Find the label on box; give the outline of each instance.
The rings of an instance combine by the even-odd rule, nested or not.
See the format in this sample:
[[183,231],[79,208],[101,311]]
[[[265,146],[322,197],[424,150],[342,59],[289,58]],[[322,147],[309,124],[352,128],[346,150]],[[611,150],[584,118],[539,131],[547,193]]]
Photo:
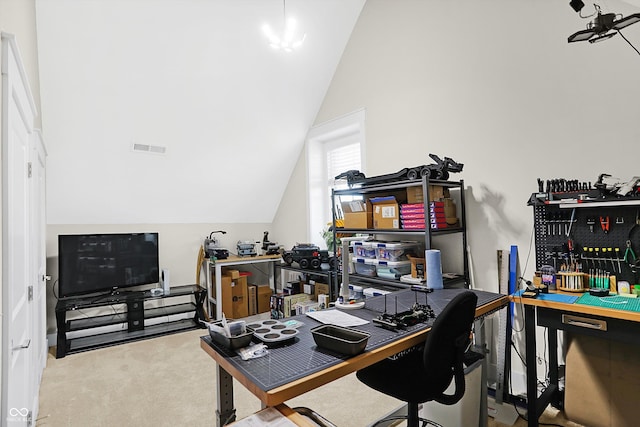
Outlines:
[[422,219],[423,221],[425,217],[424,212],[420,212],[422,213],[407,213],[409,214],[402,213],[401,216],[402,219],[405,220]]
[[401,208],[401,214],[424,214],[426,210],[422,209],[414,208],[409,208],[407,209]]
[[422,224],[403,224],[403,229],[424,229],[424,223],[420,223]]
[[351,212],[363,212],[365,211],[365,207],[363,203],[360,201],[353,201],[348,203],[351,210]]
[[382,218],[392,218],[396,217],[396,210],[395,206],[385,206],[381,207],[381,214]]

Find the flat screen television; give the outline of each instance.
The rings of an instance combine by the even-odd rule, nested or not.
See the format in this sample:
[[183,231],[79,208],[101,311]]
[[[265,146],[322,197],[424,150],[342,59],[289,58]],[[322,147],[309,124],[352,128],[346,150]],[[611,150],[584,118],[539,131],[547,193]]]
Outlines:
[[65,298],[79,295],[115,292],[119,289],[141,285],[159,283],[159,275],[158,233],[118,233],[114,234],[89,234],[59,235],[58,241],[59,255],[59,298]]

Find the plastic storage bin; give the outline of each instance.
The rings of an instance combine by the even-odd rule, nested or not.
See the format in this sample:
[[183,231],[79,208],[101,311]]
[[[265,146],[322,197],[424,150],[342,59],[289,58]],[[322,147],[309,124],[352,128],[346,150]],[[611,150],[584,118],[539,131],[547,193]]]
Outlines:
[[354,268],[356,273],[364,276],[375,277],[376,275],[377,260],[373,259],[366,258],[362,258],[354,257],[353,262]]
[[399,279],[401,276],[406,275],[411,273],[411,261],[408,260],[404,261],[389,261],[377,260],[376,272],[377,276],[384,278],[393,279]]
[[418,245],[414,242],[378,242],[375,247],[375,255],[376,259],[386,261],[402,261],[407,260],[407,254],[415,254]]
[[353,253],[355,257],[375,259],[376,255],[375,242],[371,241],[353,241],[351,243],[353,247]]
[[375,288],[364,288],[363,293],[365,298],[383,295],[391,293],[391,291],[384,290]]
[[[483,359],[481,355],[479,359],[469,364],[465,361],[466,366],[464,370],[465,378],[465,393],[461,400],[453,405],[446,405],[433,401],[425,403],[419,413],[419,416],[444,425],[469,426],[476,425],[482,413],[481,406],[487,402],[481,402],[482,388],[484,385],[482,383]],[[452,383],[445,392],[447,394],[452,394],[455,387]]]

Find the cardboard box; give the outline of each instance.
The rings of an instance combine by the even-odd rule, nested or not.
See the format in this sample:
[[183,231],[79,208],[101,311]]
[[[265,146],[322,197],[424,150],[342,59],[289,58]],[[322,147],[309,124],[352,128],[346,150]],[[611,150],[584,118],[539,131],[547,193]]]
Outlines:
[[307,301],[309,301],[309,295],[305,294],[297,294],[291,295],[284,296],[284,304],[283,308],[284,318],[289,317],[297,315],[296,308],[296,304]]
[[258,314],[257,307],[257,285],[253,284],[248,284],[248,312],[249,316],[255,315]]
[[318,299],[318,295],[323,294],[329,296],[330,294],[330,288],[328,284],[321,283],[319,282],[315,282],[314,291],[314,298],[317,302]]
[[447,224],[451,225],[455,225],[458,221],[456,211],[456,206],[453,200],[449,198],[446,198],[443,200],[444,204],[444,216],[445,214]]
[[221,296],[215,295],[215,285],[213,288],[213,297],[216,298],[217,304],[221,304],[223,314],[227,317],[232,317],[233,307],[232,305],[233,299],[231,283],[232,285],[232,278],[229,276],[222,276],[221,291]]
[[411,276],[414,278],[426,278],[426,265],[425,258],[420,258],[409,255],[407,257],[411,262]]
[[[429,185],[429,201],[439,201],[445,198],[449,198],[450,196],[449,189],[445,187],[438,185]],[[414,186],[406,188],[407,203],[424,203],[424,196],[422,186]]]
[[303,284],[303,291],[305,294],[314,295],[314,289],[315,285],[312,283],[307,283]]
[[247,281],[246,277],[242,276],[232,281],[232,296],[233,318],[238,319],[246,317],[249,315],[248,308],[248,290]]
[[571,334],[566,356],[565,389],[565,413],[568,419],[586,425],[597,427],[629,427],[637,425],[637,397],[640,393],[640,372],[636,368],[640,363],[640,354],[637,346],[617,341],[583,335]]
[[257,285],[257,309],[259,313],[269,312],[270,310],[272,290],[269,285]]
[[227,318],[239,319],[248,316],[248,293],[246,277],[241,277],[234,279],[230,276],[222,276],[222,310]]
[[357,201],[341,202],[344,219],[344,228],[352,228],[371,229],[373,221],[372,216],[372,206],[368,201],[356,200]]
[[307,301],[302,301],[295,303],[294,307],[291,308],[296,310],[295,311],[296,315],[299,315],[319,310],[319,304],[317,301],[309,300],[305,300]]
[[376,197],[370,199],[373,211],[373,229],[396,229],[400,228],[399,204],[394,196],[387,196],[383,197]]
[[240,271],[236,269],[234,269],[227,267],[222,267],[221,271],[222,271],[223,276],[229,276],[233,279],[236,279],[240,277]]

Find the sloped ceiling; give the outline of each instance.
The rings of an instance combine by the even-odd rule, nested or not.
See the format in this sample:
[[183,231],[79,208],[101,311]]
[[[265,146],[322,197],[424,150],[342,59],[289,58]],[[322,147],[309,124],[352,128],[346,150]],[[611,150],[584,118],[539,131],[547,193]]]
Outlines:
[[[307,36],[301,49],[291,54],[270,49],[261,28],[265,22],[276,28],[283,20],[283,2],[279,0],[37,0],[37,22],[43,132],[48,149],[47,206],[49,224],[70,224],[271,222],[292,170],[365,0],[287,0],[286,15],[294,15]],[[134,143],[166,147],[165,154],[142,153],[131,150]]]

